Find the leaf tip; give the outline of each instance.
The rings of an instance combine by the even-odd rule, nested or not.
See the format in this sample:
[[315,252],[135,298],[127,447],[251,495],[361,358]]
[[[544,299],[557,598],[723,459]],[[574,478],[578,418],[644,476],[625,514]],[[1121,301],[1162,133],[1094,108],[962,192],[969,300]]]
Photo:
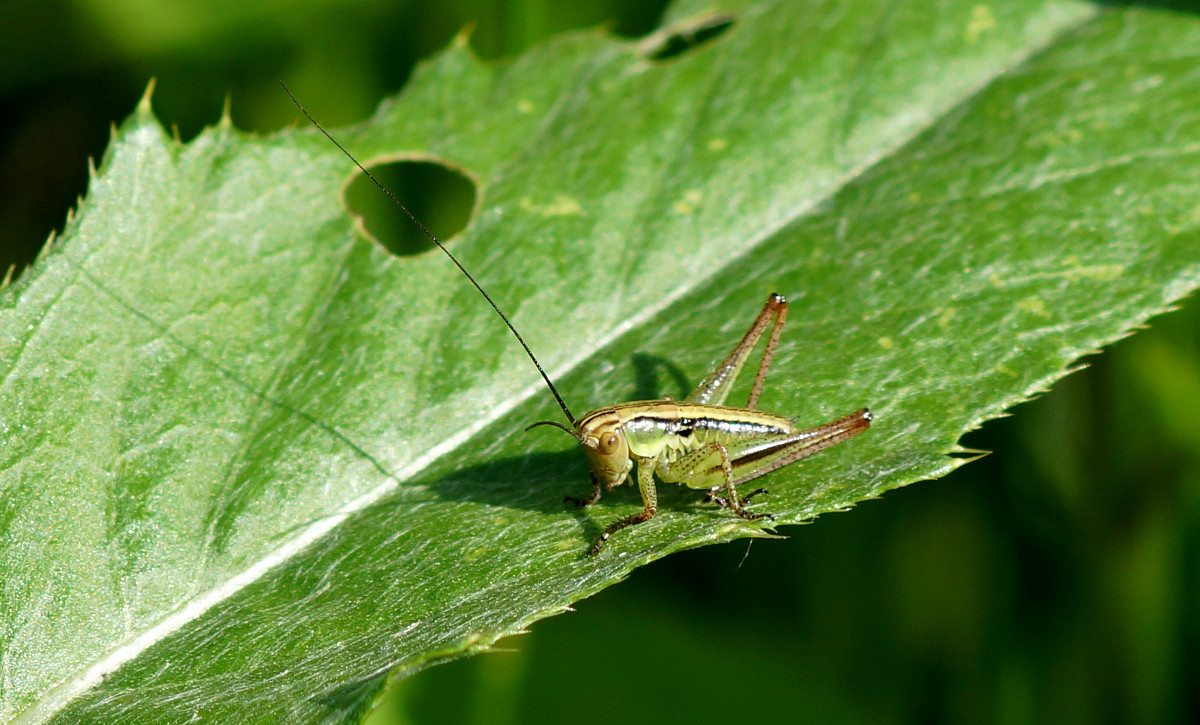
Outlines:
[[151,114],[151,101],[156,82],[156,78],[151,78],[148,82],[145,90],[141,98],[138,103],[136,110],[138,114]]
[[222,129],[232,129],[232,123],[231,114],[232,96],[228,93],[225,97],[223,104],[220,118],[218,122],[218,127]]
[[468,48],[470,39],[475,27],[474,23],[468,23],[460,29],[451,42],[451,47],[457,50]]

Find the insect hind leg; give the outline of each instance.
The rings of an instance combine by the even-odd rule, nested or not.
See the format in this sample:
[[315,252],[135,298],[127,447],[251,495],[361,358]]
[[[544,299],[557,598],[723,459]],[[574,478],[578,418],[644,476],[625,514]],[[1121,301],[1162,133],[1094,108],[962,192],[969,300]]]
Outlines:
[[768,298],[759,314],[741,341],[721,364],[693,390],[687,398],[687,402],[716,405],[723,404],[744,364],[764,333],[770,328],[770,332],[745,408],[755,409],[787,316],[788,304],[782,294],[773,293]]

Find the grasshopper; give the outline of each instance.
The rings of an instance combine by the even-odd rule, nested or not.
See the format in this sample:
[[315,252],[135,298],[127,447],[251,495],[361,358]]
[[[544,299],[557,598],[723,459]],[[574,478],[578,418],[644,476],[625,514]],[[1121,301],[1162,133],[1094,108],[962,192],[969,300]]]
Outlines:
[[[593,489],[587,497],[565,499],[581,507],[597,503],[603,490],[609,491],[631,479],[634,466],[644,509],[609,524],[587,553],[594,557],[616,531],[651,520],[658,510],[655,474],[664,482],[706,490],[705,502],[713,502],[746,520],[774,519],[770,514],[747,510],[750,498],[768,491],[760,488],[741,497],[738,486],[867,431],[873,418],[867,407],[809,430],[796,427],[793,419],[755,409],[787,315],[788,304],[782,294],[771,294],[753,324],[733,351],[681,403],[668,398],[609,406],[576,418],[520,333],[490,296],[457,259],[402,202],[318,122],[284,85],[284,90],[307,119],[357,166],[457,267],[485,299],[516,338],[547,385],[570,425],[543,420],[525,429],[546,425],[562,429],[580,442],[589,461]],[[741,368],[769,326],[770,333],[745,407],[723,405]]]

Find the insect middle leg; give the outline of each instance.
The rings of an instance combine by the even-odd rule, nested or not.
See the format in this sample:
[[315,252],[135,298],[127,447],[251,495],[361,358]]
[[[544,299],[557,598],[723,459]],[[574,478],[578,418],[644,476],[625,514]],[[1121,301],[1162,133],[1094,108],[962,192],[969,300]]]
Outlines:
[[[713,487],[706,493],[705,502],[713,502],[725,508],[730,508],[729,500],[720,494],[725,486],[719,485]],[[761,494],[769,494],[768,489],[761,487],[741,497],[739,502],[743,507],[749,504],[750,499]],[[768,518],[771,515],[767,514]]]
[[[740,517],[749,520],[773,518],[770,514],[751,512],[745,508],[750,498],[766,491],[760,488],[744,497],[739,496],[731,459],[727,447],[719,442],[711,442],[685,455],[673,462],[660,462],[657,470],[660,477],[666,482],[679,482],[693,488],[710,487],[705,499],[715,501],[722,506],[730,509]],[[713,494],[722,490],[726,493],[724,497]]]

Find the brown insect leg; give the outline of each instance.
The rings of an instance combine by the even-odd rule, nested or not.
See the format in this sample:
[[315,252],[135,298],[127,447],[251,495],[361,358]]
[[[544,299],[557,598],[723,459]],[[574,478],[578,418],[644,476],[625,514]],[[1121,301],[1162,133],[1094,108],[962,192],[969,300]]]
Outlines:
[[[713,502],[725,508],[730,508],[728,499],[718,494],[722,487],[715,487],[707,492],[704,501],[706,503]],[[759,488],[747,494],[740,499],[740,504],[744,506],[748,505],[751,498],[761,494],[770,494],[766,488]],[[770,514],[766,514],[766,516],[773,518]]]
[[591,477],[593,485],[593,492],[585,498],[581,498],[570,496],[563,497],[565,501],[574,503],[577,507],[584,507],[596,503],[601,497],[601,493],[602,487],[600,482],[595,473],[591,473]]
[[742,518],[749,520],[755,520],[765,518],[774,518],[771,514],[751,512],[744,508],[748,499],[760,491],[756,491],[745,498],[739,498],[727,449],[720,443],[713,443],[714,448],[719,452],[725,479],[725,486],[728,496],[724,505],[733,511]]

